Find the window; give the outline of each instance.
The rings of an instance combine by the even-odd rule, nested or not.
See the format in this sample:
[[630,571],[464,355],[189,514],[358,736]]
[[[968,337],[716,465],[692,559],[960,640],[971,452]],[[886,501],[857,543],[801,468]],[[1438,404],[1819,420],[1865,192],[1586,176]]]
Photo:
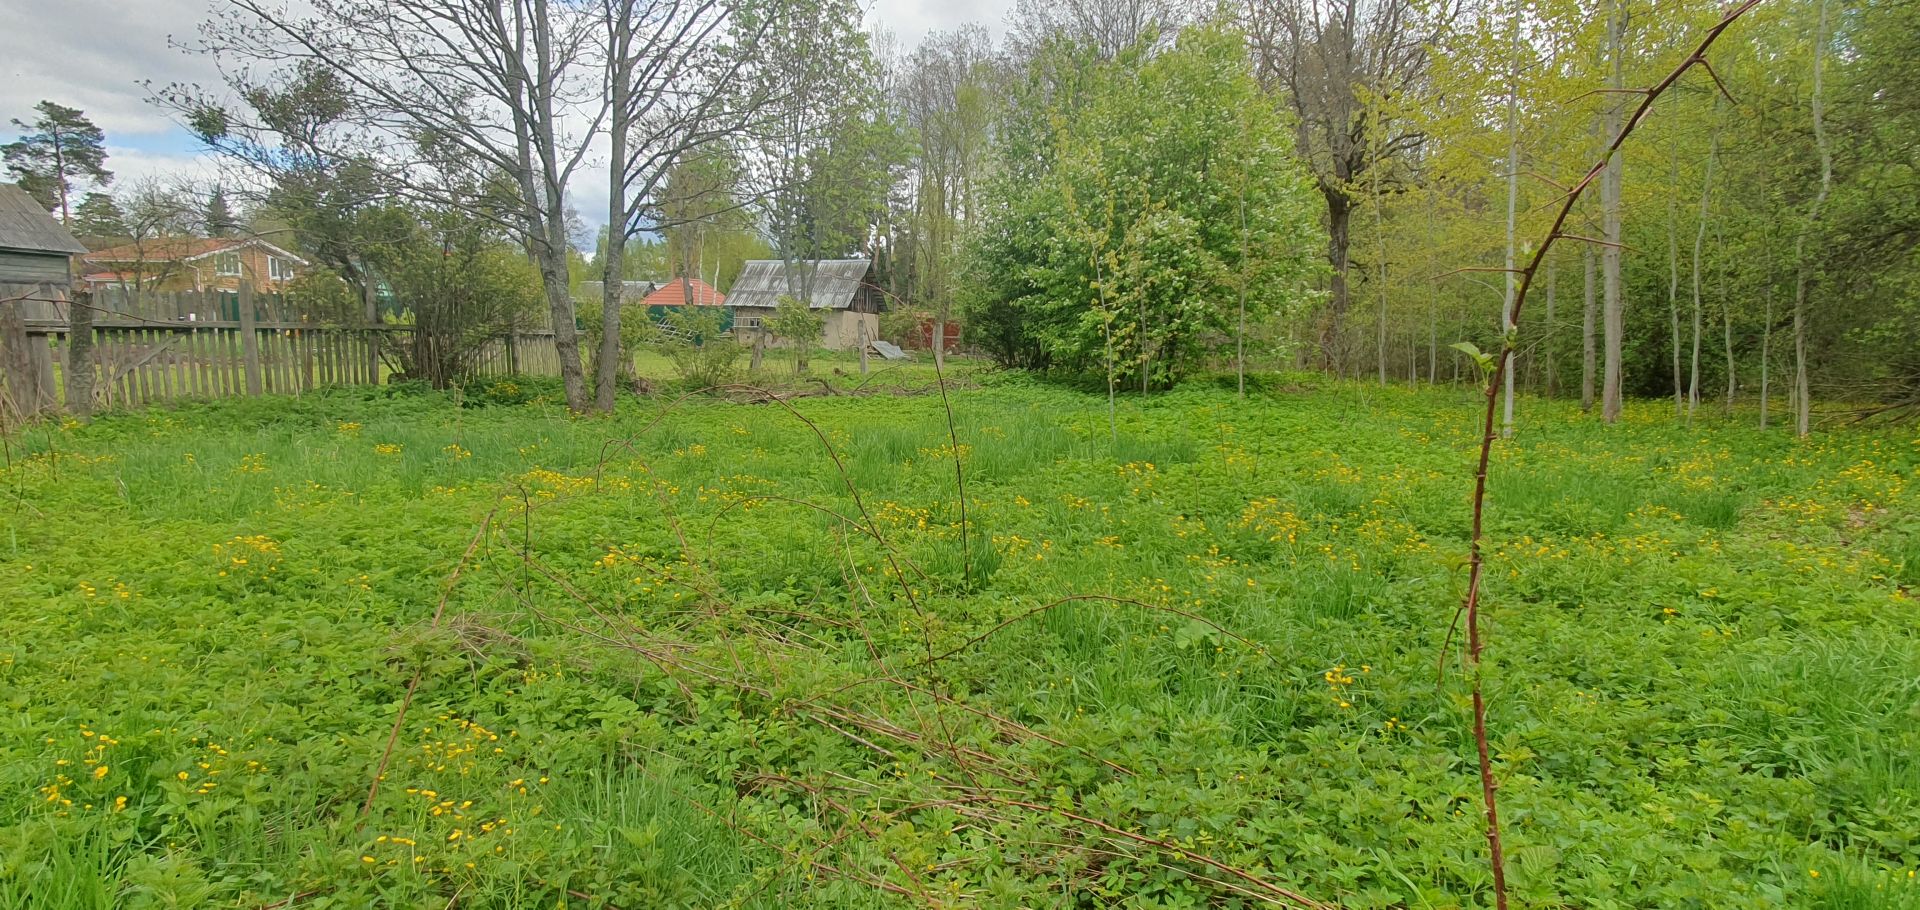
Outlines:
[[277,281],[288,281],[294,277],[293,268],[290,261],[277,257],[269,256],[268,261],[270,279]]
[[742,316],[736,318],[734,325],[736,330],[743,329],[757,329],[761,328],[761,317],[755,316]]
[[224,252],[216,254],[214,258],[215,268],[215,275],[223,277],[236,277],[242,275],[242,261],[239,252]]

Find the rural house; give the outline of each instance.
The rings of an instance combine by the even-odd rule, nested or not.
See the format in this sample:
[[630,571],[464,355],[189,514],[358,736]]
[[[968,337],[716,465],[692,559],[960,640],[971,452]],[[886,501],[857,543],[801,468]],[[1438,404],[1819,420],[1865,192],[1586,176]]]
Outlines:
[[689,279],[676,278],[646,296],[644,303],[651,313],[657,307],[679,307],[691,304],[695,306],[724,306],[727,298],[710,285],[696,278],[692,280],[689,288]]
[[734,332],[744,340],[751,340],[755,333],[766,334],[762,323],[774,315],[781,298],[790,295],[806,301],[811,309],[821,311],[825,319],[820,345],[833,350],[856,350],[879,337],[878,315],[885,307],[885,299],[876,282],[871,259],[795,261],[790,275],[787,263],[777,260],[752,260],[745,263],[726,300],[734,315]]
[[258,238],[215,238],[165,237],[121,244],[83,255],[84,280],[92,290],[104,287],[134,288],[143,291],[237,291],[243,281],[261,293],[279,292],[309,263],[303,258]]

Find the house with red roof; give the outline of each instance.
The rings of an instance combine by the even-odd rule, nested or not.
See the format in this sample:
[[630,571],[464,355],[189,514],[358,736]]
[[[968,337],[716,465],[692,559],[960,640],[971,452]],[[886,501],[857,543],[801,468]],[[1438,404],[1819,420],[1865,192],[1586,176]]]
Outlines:
[[237,291],[244,282],[257,292],[280,292],[309,264],[304,258],[258,238],[159,237],[125,243],[81,255],[83,280],[89,288],[118,287],[149,291]]
[[727,298],[710,285],[699,279],[676,278],[658,288],[644,298],[643,305],[649,308],[693,305],[698,306],[724,306]]

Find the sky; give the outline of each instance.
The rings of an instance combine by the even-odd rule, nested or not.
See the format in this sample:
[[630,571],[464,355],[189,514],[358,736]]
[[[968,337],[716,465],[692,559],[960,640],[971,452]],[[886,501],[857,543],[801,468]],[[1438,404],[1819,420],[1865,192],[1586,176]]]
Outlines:
[[[20,131],[10,121],[32,119],[32,107],[43,99],[82,109],[106,134],[109,156],[107,165],[121,185],[148,176],[217,177],[217,169],[193,138],[148,101],[147,81],[157,88],[176,82],[218,86],[221,76],[210,59],[183,51],[178,44],[193,41],[216,0],[0,0],[0,113],[0,142],[11,141]],[[978,21],[1000,35],[1014,0],[864,0],[868,28],[890,32],[908,50],[926,34]],[[595,195],[595,180],[575,180],[580,189],[573,201],[585,219],[596,226],[605,219],[593,213],[604,211],[604,188]]]

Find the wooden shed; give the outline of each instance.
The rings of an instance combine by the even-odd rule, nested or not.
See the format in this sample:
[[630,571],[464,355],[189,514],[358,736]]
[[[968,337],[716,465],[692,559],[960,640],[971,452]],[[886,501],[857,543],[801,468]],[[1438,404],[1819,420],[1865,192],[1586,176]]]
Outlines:
[[[65,300],[72,286],[72,257],[88,251],[27,192],[14,184],[0,184],[0,297],[11,299],[29,297],[37,301],[52,299]],[[27,313],[29,318],[48,318],[51,314]]]
[[885,297],[877,285],[871,259],[800,261],[790,264],[776,260],[748,260],[727,296],[726,304],[733,313],[736,336],[764,333],[763,322],[773,316],[782,297],[793,296],[806,301],[812,310],[821,311],[824,321],[820,344],[830,349],[857,350],[879,337],[878,314],[886,310]]
[[87,251],[25,191],[14,184],[0,184],[0,416],[9,420],[52,408],[55,398],[54,374],[49,347],[44,336],[28,335],[28,321],[65,320],[72,286],[72,256]]

